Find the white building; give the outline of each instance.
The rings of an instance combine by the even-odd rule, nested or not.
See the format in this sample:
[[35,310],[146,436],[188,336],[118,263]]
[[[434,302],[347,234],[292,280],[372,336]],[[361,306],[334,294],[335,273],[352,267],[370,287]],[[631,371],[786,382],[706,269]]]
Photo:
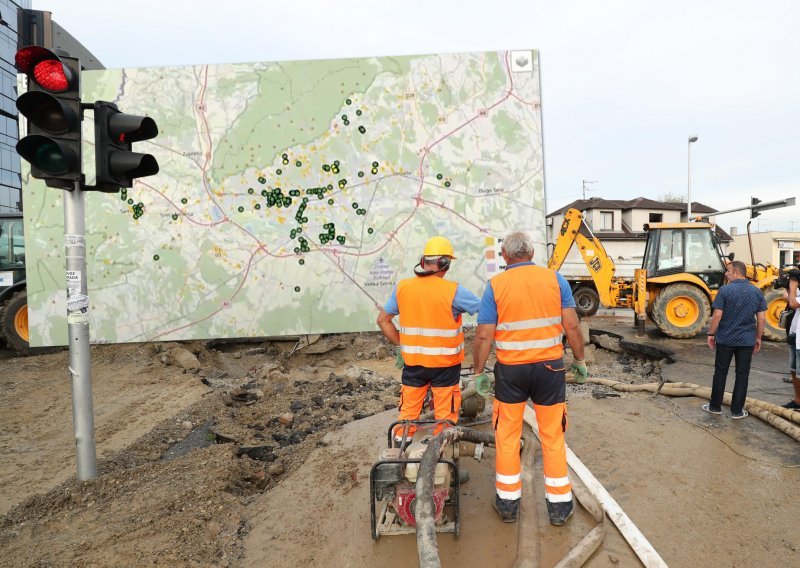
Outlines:
[[732,241],[728,247],[728,251],[735,253],[735,259],[749,264],[753,262],[764,264],[768,263],[780,267],[791,265],[793,266],[800,265],[800,232],[782,232],[774,231],[755,233],[751,234],[753,258],[751,259],[750,245],[747,234],[737,234],[736,228],[731,228]]

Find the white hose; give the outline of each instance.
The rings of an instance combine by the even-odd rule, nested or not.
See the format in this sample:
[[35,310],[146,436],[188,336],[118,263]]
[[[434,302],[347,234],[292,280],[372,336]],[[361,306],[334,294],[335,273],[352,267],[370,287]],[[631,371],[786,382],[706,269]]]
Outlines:
[[[602,485],[576,456],[569,447],[566,447],[567,463],[584,484],[589,492],[599,501],[608,517],[612,520],[628,543],[646,568],[667,568],[667,565],[641,532]],[[539,433],[535,412],[531,407],[526,405],[524,413],[524,421],[531,427],[538,439]]]

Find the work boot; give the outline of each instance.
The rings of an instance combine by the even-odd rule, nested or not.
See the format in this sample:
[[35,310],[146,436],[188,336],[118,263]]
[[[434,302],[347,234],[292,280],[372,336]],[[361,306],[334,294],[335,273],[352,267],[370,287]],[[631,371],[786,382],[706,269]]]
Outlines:
[[552,503],[548,500],[546,503],[551,525],[558,526],[564,525],[573,512],[573,501]]
[[496,494],[494,503],[494,507],[503,522],[508,523],[513,523],[517,520],[519,508],[519,499],[515,500],[509,500],[501,498]]

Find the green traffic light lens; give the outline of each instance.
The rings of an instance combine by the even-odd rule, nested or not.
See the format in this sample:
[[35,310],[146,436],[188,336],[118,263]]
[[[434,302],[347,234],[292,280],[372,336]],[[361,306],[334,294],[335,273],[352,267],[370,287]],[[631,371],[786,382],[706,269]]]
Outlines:
[[64,173],[69,170],[69,164],[60,147],[55,142],[49,142],[41,145],[35,149],[32,164],[33,165],[46,173],[56,175]]

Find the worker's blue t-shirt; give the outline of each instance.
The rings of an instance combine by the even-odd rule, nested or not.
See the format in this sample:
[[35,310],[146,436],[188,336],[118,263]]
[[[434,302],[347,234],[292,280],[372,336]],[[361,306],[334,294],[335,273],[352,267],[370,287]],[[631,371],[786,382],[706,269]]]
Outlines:
[[722,310],[722,316],[717,329],[715,339],[717,344],[732,346],[754,346],[756,331],[756,313],[763,312],[767,309],[765,298],[762,291],[754,286],[746,279],[742,278],[730,282],[720,288],[713,303],[712,308]]
[[[452,309],[454,320],[457,320],[459,315],[466,312],[472,315],[476,313],[480,304],[480,299],[470,291],[459,284],[457,287],[456,293],[452,303]],[[399,314],[399,309],[397,301],[397,286],[395,286],[390,297],[383,308],[388,314],[393,315]]]
[[[492,285],[487,285],[482,298],[477,319],[477,324],[498,324],[498,319],[497,308]],[[564,277],[555,271],[561,294],[561,308],[574,308],[576,306],[569,284]],[[519,266],[534,265],[534,262],[523,262],[507,266],[506,270],[512,269]]]

